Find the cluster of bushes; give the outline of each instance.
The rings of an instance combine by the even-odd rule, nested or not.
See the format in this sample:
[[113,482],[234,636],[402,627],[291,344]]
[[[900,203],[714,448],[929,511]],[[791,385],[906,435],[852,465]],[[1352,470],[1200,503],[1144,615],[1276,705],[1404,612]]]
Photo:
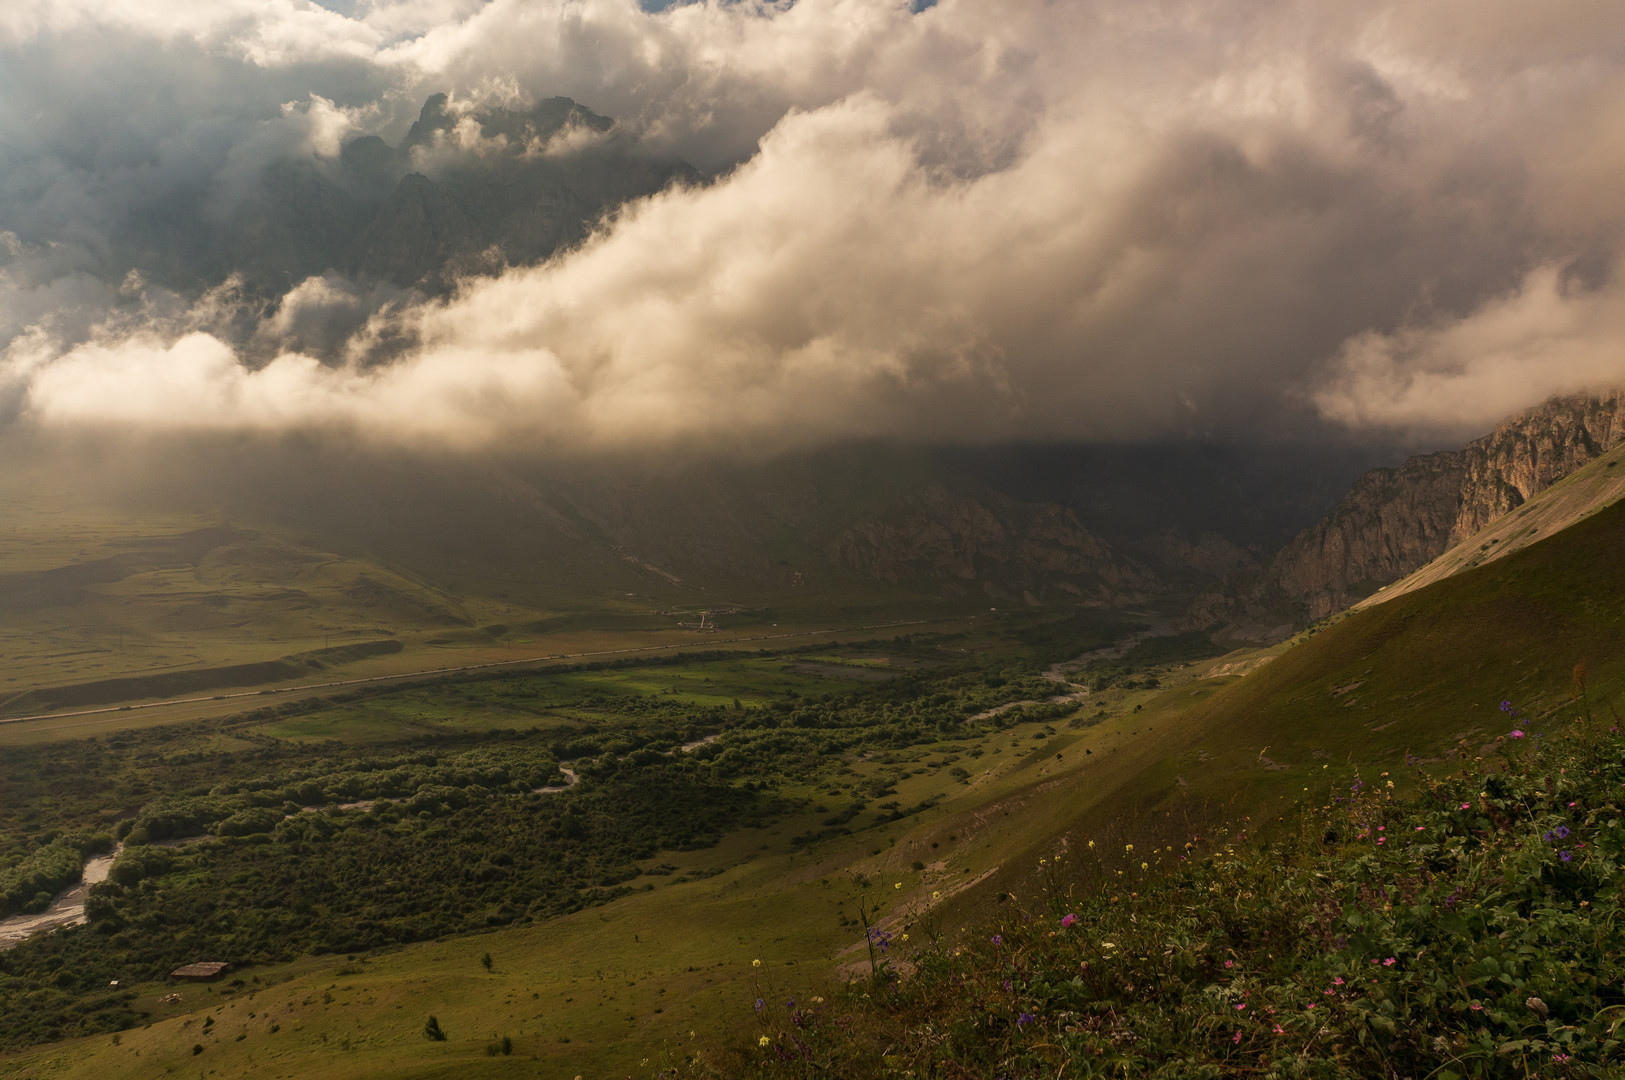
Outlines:
[[86,839],[80,843],[57,840],[43,845],[11,865],[0,870],[0,915],[42,912],[48,907],[56,894],[80,878],[86,848],[106,850],[111,846],[111,839],[104,836],[95,841]]
[[119,838],[131,844],[202,835],[239,836],[270,831],[288,815],[306,807],[381,799],[414,800],[415,810],[464,805],[471,800],[499,794],[517,794],[562,781],[556,762],[535,746],[484,747],[443,756],[425,751],[396,756],[316,763],[280,774],[223,781],[204,794],[166,795],[145,805],[137,816],[120,823]]
[[110,982],[148,981],[201,956],[226,958],[241,965],[289,960],[310,953],[358,951],[554,917],[627,894],[640,872],[637,863],[659,852],[712,846],[724,833],[759,820],[761,797],[751,791],[709,782],[677,762],[632,769],[601,768],[567,794],[483,799],[426,819],[403,803],[381,802],[366,813],[304,814],[279,822],[271,833],[172,847],[129,847],[115,865],[109,880],[90,894],[88,927],[31,938],[0,956],[0,1048],[100,1030],[128,1015],[125,999],[104,993]]
[[689,1058],[680,1070],[693,1075],[940,1077],[1367,1077],[1613,1077],[1625,1072],[1625,831],[1625,738],[1576,730],[1561,740],[1512,739],[1495,772],[1421,778],[1421,796],[1396,802],[1387,783],[1346,778],[1283,832],[1267,840],[1233,835],[1204,858],[1185,860],[1162,881],[1140,854],[1119,852],[1091,876],[1100,883],[1070,897],[1057,879],[1048,908],[1010,916],[950,944],[924,918],[911,927],[917,948],[879,958],[874,978],[843,990],[829,1004],[790,1001],[763,1009],[739,1044]]

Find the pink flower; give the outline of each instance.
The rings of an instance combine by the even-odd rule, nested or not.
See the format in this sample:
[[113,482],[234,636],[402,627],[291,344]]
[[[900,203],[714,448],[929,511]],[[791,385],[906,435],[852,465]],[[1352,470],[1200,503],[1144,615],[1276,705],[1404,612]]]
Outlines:
[[1223,965],[1227,968],[1233,968],[1234,964],[1233,960],[1226,960]]
[[1232,1040],[1233,1044],[1238,1044],[1241,1040],[1241,1033],[1238,1029],[1234,1035]]
[[1316,1006],[1313,1002],[1306,1007],[1306,1011],[1310,1011],[1315,1010]]
[[1284,1029],[1277,1023],[1273,1028],[1273,1033],[1277,1035],[1281,1035],[1285,1034]]
[[1234,1006],[1237,1011],[1243,1011],[1247,1007],[1245,1003],[1241,1003]]
[[1514,730],[1510,733],[1510,737],[1517,739],[1521,739],[1525,737],[1525,733],[1520,730]]
[[1331,988],[1326,989],[1323,992],[1324,995],[1330,996],[1335,994],[1335,990]]
[[1460,809],[1467,810],[1471,808],[1471,802],[1462,802]]
[[1070,928],[1078,921],[1078,917],[1074,914],[1068,913],[1061,919],[1061,926],[1064,928]]
[[1376,841],[1378,845],[1384,844],[1386,839],[1385,837],[1379,837]]
[[1396,959],[1391,956],[1382,962],[1384,966],[1391,967],[1396,963]]
[[1470,1009],[1473,1011],[1482,1011],[1483,1007],[1482,1005],[1475,1002],[1470,1005]]
[[1344,979],[1340,976],[1336,976],[1338,977],[1334,977],[1333,985],[1338,986],[1344,985]]

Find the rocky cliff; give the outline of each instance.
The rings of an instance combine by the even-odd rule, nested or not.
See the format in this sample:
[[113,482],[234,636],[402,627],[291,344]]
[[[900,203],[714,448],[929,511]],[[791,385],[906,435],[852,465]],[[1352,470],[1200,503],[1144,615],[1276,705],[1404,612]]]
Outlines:
[[1276,555],[1261,586],[1249,598],[1256,603],[1272,593],[1313,619],[1335,612],[1421,567],[1451,547],[1625,439],[1625,391],[1600,396],[1560,398],[1503,421],[1494,431],[1460,449],[1417,456],[1397,467],[1372,470],[1361,477],[1324,520],[1299,535]]
[[992,599],[1016,598],[1032,602],[1054,589],[1075,597],[1119,601],[1139,599],[1156,584],[1151,575],[1084,528],[1071,511],[1053,504],[1024,503],[988,492],[976,498],[933,483],[900,499],[874,517],[852,524],[828,546],[828,556],[835,564],[869,578],[896,583],[934,581],[950,585],[973,583]]

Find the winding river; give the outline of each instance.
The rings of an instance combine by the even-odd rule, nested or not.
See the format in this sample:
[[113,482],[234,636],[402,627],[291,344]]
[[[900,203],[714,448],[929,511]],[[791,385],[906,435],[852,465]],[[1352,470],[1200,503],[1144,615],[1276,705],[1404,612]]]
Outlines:
[[42,931],[83,924],[86,920],[85,905],[90,887],[106,880],[115,860],[122,849],[121,845],[111,853],[92,857],[84,865],[81,881],[59,895],[45,911],[37,914],[13,916],[0,920],[0,950],[12,948],[33,934]]

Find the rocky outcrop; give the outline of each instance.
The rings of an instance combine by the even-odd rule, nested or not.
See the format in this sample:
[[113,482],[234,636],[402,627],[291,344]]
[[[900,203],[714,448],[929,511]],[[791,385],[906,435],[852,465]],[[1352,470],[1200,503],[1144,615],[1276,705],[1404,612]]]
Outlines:
[[1414,457],[1396,468],[1375,469],[1362,476],[1326,518],[1294,539],[1273,560],[1262,587],[1250,599],[1258,601],[1271,591],[1311,620],[1335,612],[1415,570],[1625,439],[1625,392],[1605,395],[1558,398],[1502,422],[1492,433],[1461,448]]
[[895,583],[934,581],[977,583],[991,595],[1039,595],[1054,588],[1074,596],[1120,599],[1140,595],[1153,583],[1148,575],[1087,530],[1070,511],[1052,504],[1026,504],[990,493],[974,498],[934,483],[895,502],[881,514],[849,526],[827,548],[831,562],[865,577]]
[[353,279],[444,294],[466,275],[537,263],[585,238],[600,220],[627,202],[700,177],[688,163],[642,151],[612,121],[566,98],[550,98],[527,110],[485,106],[465,112],[438,93],[428,99],[408,134],[395,146],[374,134],[352,139],[335,156],[307,155],[278,159],[259,171],[228,206],[200,195],[132,210],[130,218],[115,227],[103,273],[115,282],[132,267],[156,283],[187,290],[212,286],[234,275],[253,296],[271,300],[312,276],[334,273]]

